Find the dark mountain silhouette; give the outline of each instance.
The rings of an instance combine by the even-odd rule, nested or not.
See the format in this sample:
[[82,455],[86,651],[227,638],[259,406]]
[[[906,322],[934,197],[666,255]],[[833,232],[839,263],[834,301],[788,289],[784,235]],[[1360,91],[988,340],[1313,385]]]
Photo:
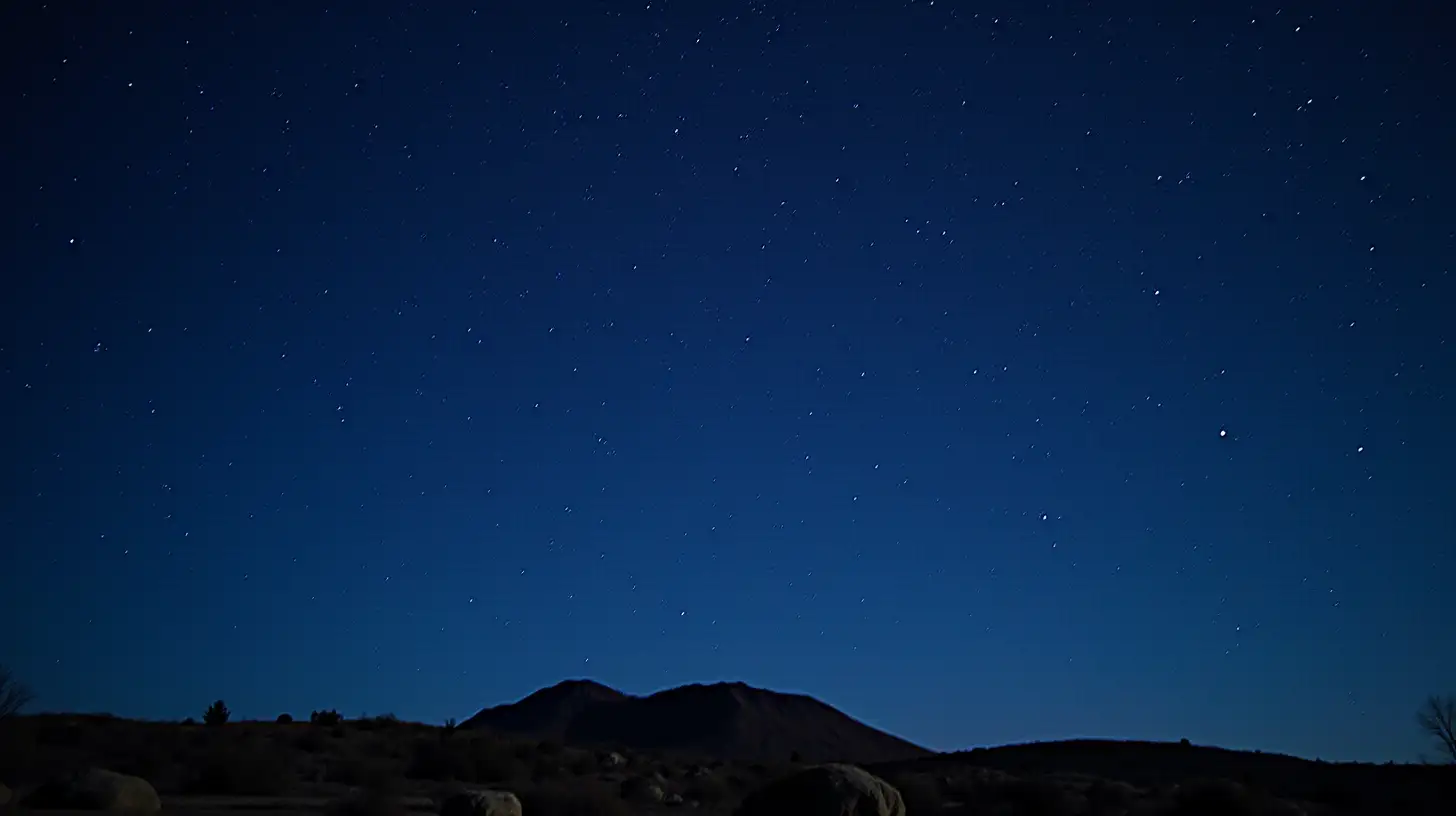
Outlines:
[[693,684],[661,691],[645,697],[630,696],[590,681],[569,681],[534,693],[518,702],[484,709],[461,725],[520,736],[557,739],[574,744],[615,745],[637,751],[753,761],[784,761],[796,755],[805,761],[883,762],[926,756],[932,752],[867,725],[812,697],[758,689],[742,683]]
[[584,711],[596,705],[619,702],[630,698],[626,694],[591,680],[576,679],[564,681],[532,693],[518,702],[486,709],[462,723],[462,727],[482,728],[507,734],[524,735],[540,739],[563,739],[571,723]]

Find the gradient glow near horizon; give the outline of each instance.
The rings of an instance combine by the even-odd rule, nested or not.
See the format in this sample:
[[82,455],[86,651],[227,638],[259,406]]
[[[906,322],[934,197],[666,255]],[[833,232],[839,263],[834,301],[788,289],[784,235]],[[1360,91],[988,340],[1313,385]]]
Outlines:
[[4,168],[17,204],[3,252],[4,535],[0,606],[10,623],[1,659],[38,692],[37,708],[182,718],[223,697],[240,718],[324,708],[442,721],[578,676],[636,693],[719,678],[814,695],[876,726],[937,749],[1078,736],[1178,740],[1338,759],[1412,759],[1425,749],[1412,717],[1422,698],[1456,684],[1453,616],[1453,277],[1450,51],[1418,18],[1309,3],[1187,9],[1156,3],[975,5],[947,3],[568,4],[528,11],[505,4],[159,11],[113,8],[91,16],[20,2],[4,10],[12,38]]

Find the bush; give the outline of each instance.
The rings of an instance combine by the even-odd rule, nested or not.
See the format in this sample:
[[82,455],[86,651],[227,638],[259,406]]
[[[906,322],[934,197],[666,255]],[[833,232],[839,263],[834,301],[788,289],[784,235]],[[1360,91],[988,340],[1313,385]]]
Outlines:
[[219,699],[214,702],[205,712],[203,716],[203,724],[209,726],[220,726],[228,722],[230,716],[230,712],[223,700]]
[[361,717],[356,721],[356,725],[359,730],[369,731],[373,731],[391,728],[400,724],[399,720],[393,713],[388,713],[371,717]]
[[281,713],[276,719],[276,723],[281,724],[290,724],[294,722],[292,715],[287,713]]
[[323,711],[312,711],[309,720],[311,724],[329,727],[337,726],[342,723],[343,717],[338,711],[330,709]]

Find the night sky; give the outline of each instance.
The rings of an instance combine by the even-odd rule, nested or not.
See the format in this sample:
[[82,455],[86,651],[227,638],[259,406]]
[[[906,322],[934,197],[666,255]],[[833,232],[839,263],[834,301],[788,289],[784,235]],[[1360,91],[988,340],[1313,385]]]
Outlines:
[[1426,748],[1412,716],[1423,698],[1456,684],[1456,545],[1456,404],[1452,63],[1434,4],[688,2],[526,4],[5,3],[3,175],[7,196],[0,305],[0,449],[4,449],[0,659],[37,692],[35,708],[181,719],[222,696],[240,718],[324,708],[441,722],[576,676],[635,692],[723,679],[811,694],[875,725],[937,749],[1078,736],[1178,740],[1338,759],[1413,759]]

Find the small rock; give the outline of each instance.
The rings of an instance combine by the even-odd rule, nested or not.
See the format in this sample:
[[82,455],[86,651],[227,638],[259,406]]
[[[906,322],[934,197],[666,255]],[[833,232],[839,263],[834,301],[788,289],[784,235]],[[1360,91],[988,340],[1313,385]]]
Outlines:
[[634,802],[660,804],[665,800],[666,795],[662,785],[650,778],[629,778],[622,783],[620,790],[622,798]]
[[522,804],[514,793],[507,791],[477,789],[457,792],[445,798],[440,807],[440,816],[522,816]]

